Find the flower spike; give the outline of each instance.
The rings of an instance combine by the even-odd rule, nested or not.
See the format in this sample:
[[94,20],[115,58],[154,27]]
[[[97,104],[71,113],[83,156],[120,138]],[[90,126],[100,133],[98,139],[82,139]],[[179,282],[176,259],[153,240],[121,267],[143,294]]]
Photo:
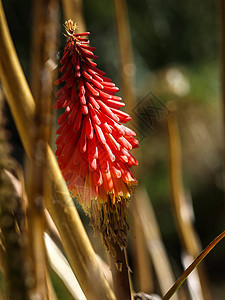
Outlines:
[[87,37],[91,33],[75,33],[77,26],[73,21],[69,20],[65,24],[65,28],[67,40],[63,56],[60,62],[62,66],[60,70],[62,74],[55,84],[64,84],[56,94],[57,98],[54,108],[58,109],[65,108],[65,112],[58,118],[59,127],[57,131],[58,136],[56,140],[57,149],[56,154],[63,175],[73,196],[76,197],[91,220],[91,224],[102,234],[104,243],[112,255],[114,255],[113,243],[117,243],[121,248],[126,247],[127,231],[126,212],[133,187],[138,183],[129,169],[138,163],[129,151],[134,148],[138,147],[138,142],[135,138],[135,132],[120,123],[125,123],[131,119],[129,115],[119,109],[125,105],[115,93],[119,90],[109,78],[105,77],[105,73],[97,68],[93,60],[98,57],[92,53],[96,49],[90,46]]

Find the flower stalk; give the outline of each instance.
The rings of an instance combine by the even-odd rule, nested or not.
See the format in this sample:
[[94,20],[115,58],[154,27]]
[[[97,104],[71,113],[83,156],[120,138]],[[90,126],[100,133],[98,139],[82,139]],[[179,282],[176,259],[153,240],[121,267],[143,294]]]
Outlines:
[[130,277],[130,272],[127,259],[126,249],[121,249],[118,244],[114,244],[113,247],[116,253],[116,257],[115,258],[110,255],[109,257],[110,261],[110,267],[112,272],[114,291],[117,298],[119,300],[119,299],[130,300],[132,299],[132,289]]

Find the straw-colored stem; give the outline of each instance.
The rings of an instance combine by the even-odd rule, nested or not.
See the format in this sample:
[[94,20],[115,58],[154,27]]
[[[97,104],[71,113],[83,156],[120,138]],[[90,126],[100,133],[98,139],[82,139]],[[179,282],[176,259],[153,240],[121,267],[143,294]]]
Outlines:
[[[29,236],[29,254],[31,261],[32,265],[31,274],[33,278],[33,283],[30,287],[30,296],[34,295],[38,295],[40,299],[49,299],[47,290],[46,269],[46,257],[44,241],[44,230],[43,207],[43,195],[42,184],[40,178],[42,175],[41,169],[38,165],[37,161],[33,159],[29,160],[31,161],[27,161],[27,165],[28,169],[27,173],[27,182],[28,208],[27,218],[28,220],[28,228],[27,228]],[[36,143],[33,144],[36,145]]]
[[76,22],[78,26],[77,31],[78,32],[84,32],[86,31],[86,27],[83,15],[83,1],[81,0],[63,0],[62,3],[64,18],[66,20],[71,19]]
[[[58,248],[59,249],[63,252],[63,249],[61,239],[57,229],[47,210],[45,210],[45,230],[46,232],[54,242]],[[110,268],[106,262],[96,253],[95,253],[97,261],[105,276],[111,288],[113,286],[112,281],[112,275],[110,269]]]
[[[54,189],[55,193],[52,200],[48,199],[45,204],[51,215],[59,231],[66,254],[81,286],[85,294],[88,299],[116,299],[97,263],[93,249],[87,236],[64,180],[53,153],[49,146],[47,148],[47,157],[50,177],[54,184]],[[19,133],[24,146],[25,150],[29,157],[33,156],[32,150],[31,137],[32,133],[29,129],[33,127],[35,112],[35,104],[18,60],[9,32],[1,3],[0,6],[0,76],[7,99]]]
[[115,15],[117,31],[118,43],[119,47],[120,69],[120,74],[122,81],[122,87],[123,97],[126,104],[126,111],[130,114],[132,110],[135,106],[136,102],[134,90],[134,82],[135,66],[133,60],[131,41],[129,23],[128,18],[128,14],[125,0],[114,0]]
[[59,300],[61,299],[58,299],[57,295],[52,284],[51,279],[49,275],[49,272],[47,275],[47,285],[49,297],[50,300]]
[[194,261],[185,271],[177,280],[175,283],[167,293],[163,296],[162,300],[169,300],[183,283],[186,280],[189,275],[200,263],[209,253],[225,236],[225,231],[224,231],[214,239],[200,254]]
[[141,219],[137,213],[137,211],[140,205],[139,201],[139,197],[136,191],[135,196],[136,199],[133,202],[131,206],[132,216],[132,220],[134,231],[134,238],[131,237],[132,245],[132,254],[134,261],[135,274],[134,272],[135,282],[137,287],[136,289],[145,293],[149,293],[153,292],[154,286],[153,278],[152,265],[150,262],[150,258],[147,247],[142,225]]
[[[183,246],[187,251],[194,259],[201,251],[200,243],[192,224],[190,215],[188,209],[188,207],[183,185],[182,170],[180,137],[179,136],[179,132],[176,115],[176,110],[175,106],[171,102],[170,108],[170,114],[168,117],[168,132],[169,136],[170,156],[170,175],[172,194],[171,198],[174,209],[174,215],[180,237]],[[206,283],[206,276],[201,265],[198,269],[198,273],[203,295],[204,299],[211,299],[209,289]]]
[[[160,289],[163,295],[170,287],[173,283],[175,279],[173,273],[162,239],[155,215],[149,198],[146,191],[140,187],[136,193],[137,200],[139,204],[137,210],[137,215],[136,217],[140,219],[141,224],[148,250],[151,257]],[[173,300],[177,300],[178,298],[175,294]]]
[[86,298],[68,262],[65,256],[50,237],[49,235],[45,233],[45,242],[48,256],[48,260],[51,267],[51,272],[54,272],[57,277],[59,277],[66,290],[77,300],[85,300]]
[[[220,61],[221,81],[221,104],[223,111],[223,146],[224,166],[224,175],[225,173],[225,4],[224,0],[219,0],[218,2],[219,22],[220,40],[219,47],[220,53]],[[223,176],[224,180],[224,187],[225,185],[225,176]]]
[[116,252],[116,259],[115,259],[110,255],[109,254],[110,261],[110,265],[112,273],[114,290],[117,300],[123,299],[124,300],[131,300],[132,298],[132,294],[129,275],[129,270],[126,253],[126,249],[121,250],[118,244],[114,244],[113,246]]
[[[57,75],[57,71],[53,73],[51,67],[56,67],[56,55],[58,47],[59,27],[59,0],[43,0],[37,1],[33,0],[32,19],[31,49],[31,60],[30,83],[32,94],[36,102],[41,100],[40,99],[43,95],[43,93],[48,94],[44,96],[52,95],[52,76],[55,81]],[[52,96],[50,101],[52,103]],[[46,107],[50,107],[48,104]]]
[[[133,58],[131,40],[129,22],[128,17],[128,13],[126,4],[126,0],[114,0],[114,9],[116,25],[118,42],[119,60],[119,72],[122,83],[122,95],[124,100],[126,104],[126,110],[130,115],[132,111],[136,104],[136,99],[134,85],[135,63],[134,65]],[[149,264],[145,264],[142,268],[146,268]],[[115,279],[115,273],[112,278]],[[135,197],[133,197],[133,201],[135,201]],[[148,271],[146,271],[145,274],[148,274]],[[134,119],[133,122],[137,122]]]
[[[31,253],[35,282],[33,289],[33,293],[40,295],[40,299],[48,299],[46,255],[44,240],[44,225],[43,204],[46,198],[51,196],[51,184],[47,170],[47,144],[50,140],[51,124],[52,91],[53,83],[52,69],[49,66],[53,61],[56,50],[57,28],[58,0],[49,0],[47,1],[35,1],[33,12],[34,18],[32,36],[32,51],[31,86],[37,103],[36,108],[35,123],[32,128],[32,150],[33,156],[28,163],[27,189],[28,195],[28,229],[31,246]],[[52,31],[50,35],[48,31]]]

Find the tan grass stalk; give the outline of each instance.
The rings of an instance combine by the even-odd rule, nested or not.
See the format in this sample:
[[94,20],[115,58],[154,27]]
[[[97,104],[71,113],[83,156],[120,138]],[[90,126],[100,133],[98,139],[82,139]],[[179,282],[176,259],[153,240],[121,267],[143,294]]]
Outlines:
[[[193,226],[188,208],[186,197],[183,184],[182,171],[181,145],[180,142],[179,131],[176,114],[176,110],[175,106],[172,102],[169,108],[170,113],[167,119],[168,123],[169,144],[170,150],[170,177],[171,183],[172,195],[171,199],[174,210],[174,216],[179,234],[182,245],[193,258],[196,258],[201,251],[201,247],[199,239],[195,230]],[[197,268],[202,291],[203,296],[205,300],[211,299],[209,288],[206,282],[206,276],[202,265]]]
[[[118,44],[119,55],[120,71],[119,73],[121,78],[122,86],[122,90],[123,98],[126,104],[126,110],[130,115],[132,110],[136,103],[136,99],[134,89],[134,82],[135,66],[133,60],[131,41],[129,24],[127,8],[125,0],[114,0],[114,9],[117,32]],[[119,276],[117,280],[115,276],[122,275],[116,272],[113,276],[113,280],[115,281],[115,285],[119,288],[118,282],[121,280]],[[124,278],[124,281],[128,281],[130,277],[128,271],[126,275],[124,272],[123,276],[127,276],[127,279]],[[140,247],[136,245],[135,249],[139,251]],[[140,262],[137,258],[137,265],[140,266]],[[112,270],[117,270],[111,266]],[[148,264],[142,267],[145,268]],[[138,258],[141,256],[139,255],[136,257]],[[146,274],[149,272],[147,271],[144,273]],[[135,197],[133,199],[135,202]],[[125,256],[124,259],[125,262]]]
[[[30,84],[32,93],[36,102],[42,97],[44,92],[51,95],[52,89],[51,78],[57,76],[57,72],[53,73],[50,67],[52,65],[56,66],[56,55],[58,47],[59,35],[59,12],[59,0],[41,0],[37,1],[33,0],[32,17],[31,51],[31,61]],[[53,78],[54,80],[57,78]],[[52,103],[52,97],[51,100]]]
[[[95,256],[94,251],[86,234],[65,182],[60,171],[54,155],[49,146],[47,148],[47,155],[49,167],[49,175],[54,184],[55,193],[52,200],[47,199],[45,204],[51,215],[56,225],[62,239],[63,245],[71,265],[84,292],[88,299],[115,299],[115,297],[98,265]],[[20,65],[10,36],[3,9],[2,4],[0,4],[0,76],[7,99],[18,130],[26,152],[30,158],[33,156],[32,149],[30,128],[33,128],[35,112],[35,104],[23,73]]]
[[59,299],[58,299],[57,295],[52,284],[51,279],[48,273],[47,275],[47,286],[49,298],[51,300],[61,300]]
[[152,264],[150,260],[149,252],[147,248],[146,241],[143,230],[142,222],[137,211],[140,204],[138,195],[135,192],[135,199],[131,205],[132,217],[132,225],[134,232],[134,238],[131,234],[132,248],[132,255],[134,262],[134,268],[135,270],[134,275],[136,286],[137,291],[141,291],[148,294],[153,292],[154,289]]
[[126,104],[126,111],[130,114],[132,110],[136,105],[136,101],[134,89],[134,83],[135,65],[133,61],[132,49],[130,32],[126,2],[126,0],[114,0],[114,4],[116,23],[118,42],[119,47],[120,69],[120,74],[122,82],[122,86],[123,98]]
[[27,190],[28,194],[28,229],[31,246],[31,255],[33,266],[33,273],[35,280],[35,284],[32,291],[36,295],[40,295],[41,299],[48,299],[47,272],[46,260],[47,262],[44,240],[44,223],[43,204],[46,198],[51,196],[51,182],[48,175],[47,168],[47,144],[50,139],[51,128],[52,94],[53,81],[52,70],[50,67],[50,61],[54,62],[54,58],[56,51],[57,30],[58,24],[59,4],[58,1],[52,0],[46,1],[35,1],[33,10],[34,20],[32,35],[32,55],[31,82],[34,95],[36,99],[36,109],[35,122],[32,129],[32,150],[33,156],[28,162]]
[[[45,230],[46,232],[56,245],[61,251],[62,253],[63,251],[63,249],[60,236],[56,227],[47,210],[45,210]],[[96,253],[95,253],[97,261],[105,276],[111,288],[113,285],[112,280],[112,276],[109,265]]]
[[78,32],[84,32],[86,31],[86,27],[84,18],[83,13],[83,1],[81,0],[63,0],[62,3],[63,8],[64,20],[68,20],[70,19],[76,22],[78,26],[77,31]]
[[[220,58],[220,62],[221,82],[221,102],[223,114],[223,141],[224,169],[224,175],[225,173],[225,4],[224,0],[218,0],[219,23],[220,42],[219,44]],[[224,187],[225,185],[225,176],[223,176],[224,180]]]
[[[122,82],[122,87],[123,97],[126,104],[126,109],[128,113],[132,115],[132,110],[136,105],[137,101],[135,93],[135,89],[134,85],[135,81],[135,64],[133,58],[130,30],[126,0],[114,0],[114,6],[116,23],[118,42],[119,50],[120,74]],[[142,227],[140,230],[140,220],[137,218],[136,213],[137,205],[138,207],[136,196],[134,193],[132,208],[133,218],[133,224],[136,238],[135,239],[134,252],[136,253],[135,257],[135,261],[137,269],[137,274],[135,276],[138,286],[141,291],[150,292],[153,286],[152,277],[149,260],[142,230]],[[136,158],[140,161],[141,157],[139,151],[135,151]],[[141,170],[136,170],[135,175],[136,173],[137,178]],[[134,119],[132,124],[134,124],[139,120]]]
[[[137,210],[138,216],[141,222],[148,250],[151,257],[152,261],[156,274],[160,289],[163,295],[170,288],[175,280],[173,273],[162,239],[155,215],[149,198],[146,191],[140,187],[136,192],[136,196],[138,200],[139,205]],[[178,296],[174,295],[173,300],[178,300]]]
[[44,213],[45,215],[45,233],[49,235],[50,237],[61,251],[62,252],[63,252],[63,248],[60,236],[58,231],[56,227],[54,222],[53,221],[46,208],[45,209]]
[[188,277],[191,273],[192,271],[196,269],[196,268],[202,261],[212,250],[225,236],[225,231],[224,231],[216,237],[211,243],[206,246],[206,247],[199,255],[189,266],[177,280],[168,292],[163,296],[162,300],[169,300]]
[[79,300],[86,300],[86,298],[82,290],[81,289],[79,284],[70,267],[68,262],[65,257],[57,246],[47,233],[46,235],[45,233],[45,242],[47,250],[48,257],[51,267],[61,279],[63,282],[65,286],[74,298],[74,299]]
[[[42,186],[40,178],[42,174],[41,170],[36,159],[31,159],[28,163],[27,179],[26,181],[27,185],[28,205],[28,211],[27,215],[28,221],[28,226],[27,228],[29,236],[29,250],[30,261],[32,265],[30,275],[33,279],[33,283],[30,287],[30,296],[38,295],[42,299],[49,299],[48,295],[46,274],[47,270],[46,261],[46,255],[44,241],[43,237],[44,231],[43,206],[43,195]],[[37,145],[37,142],[32,145]]]

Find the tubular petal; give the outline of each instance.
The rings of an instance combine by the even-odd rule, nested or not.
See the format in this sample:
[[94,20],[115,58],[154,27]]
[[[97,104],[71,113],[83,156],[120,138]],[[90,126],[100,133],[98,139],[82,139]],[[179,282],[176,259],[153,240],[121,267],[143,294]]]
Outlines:
[[88,82],[86,82],[86,85],[88,89],[91,93],[93,96],[99,96],[99,92]]
[[101,127],[96,124],[94,126],[97,137],[100,142],[100,143],[105,144],[106,142],[105,137],[102,131]]
[[87,115],[85,121],[86,119],[86,131],[87,137],[88,139],[92,139],[93,137],[94,132],[91,120],[90,115]]
[[126,220],[126,211],[133,186],[137,184],[137,181],[131,172],[130,167],[138,164],[137,160],[129,153],[131,149],[138,147],[138,142],[134,137],[136,132],[123,125],[132,118],[120,109],[124,104],[121,97],[115,95],[120,89],[106,76],[104,72],[97,68],[97,64],[92,59],[98,58],[93,52],[95,48],[89,46],[89,42],[86,37],[90,32],[80,33],[75,33],[76,25],[70,20],[65,23],[67,41],[61,61],[61,76],[54,84],[64,84],[56,94],[57,100],[53,107],[57,109],[65,108],[64,112],[58,118],[58,126],[56,143],[57,147],[56,154],[63,175],[73,196],[77,198],[91,218],[91,222],[102,234],[107,248],[111,251],[110,241],[114,240],[123,248],[126,244],[126,234],[128,227]]

